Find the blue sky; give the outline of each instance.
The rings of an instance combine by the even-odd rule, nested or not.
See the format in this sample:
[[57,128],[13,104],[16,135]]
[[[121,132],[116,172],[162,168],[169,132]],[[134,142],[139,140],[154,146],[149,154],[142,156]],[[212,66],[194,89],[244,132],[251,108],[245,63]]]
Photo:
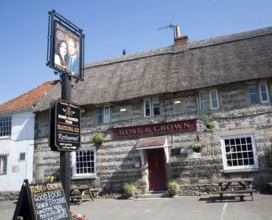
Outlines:
[[187,35],[190,41],[194,41],[272,26],[272,0],[266,0],[0,0],[0,24],[1,30],[0,39],[1,45],[0,62],[1,66],[0,95],[0,104],[1,104],[26,92],[49,80],[59,79],[50,68],[46,66],[48,25],[48,11],[54,9],[60,14],[82,29],[85,35],[85,63],[102,60],[122,55],[123,48],[129,54],[137,52],[166,47],[173,44],[173,31],[169,29],[157,29],[172,24],[181,26],[181,35]]

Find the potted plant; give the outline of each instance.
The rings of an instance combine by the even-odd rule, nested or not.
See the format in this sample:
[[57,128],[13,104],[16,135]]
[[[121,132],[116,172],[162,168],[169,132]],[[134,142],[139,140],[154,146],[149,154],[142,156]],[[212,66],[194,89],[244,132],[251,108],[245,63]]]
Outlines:
[[171,196],[176,196],[174,195],[178,194],[179,190],[180,190],[180,186],[178,180],[174,179],[170,179],[172,180],[169,180],[168,185],[168,190]]
[[192,151],[198,153],[200,153],[202,150],[204,146],[201,142],[197,141],[199,142],[195,142],[192,146]]
[[135,184],[133,183],[125,183],[123,187],[124,187],[124,191],[126,195],[128,198],[133,197],[137,196],[136,195],[136,192],[137,188]]
[[203,119],[202,119],[205,126],[209,129],[215,128],[214,127],[214,125],[212,121],[211,117],[210,117],[207,115],[205,115]]
[[92,136],[92,142],[97,146],[101,146],[103,142],[103,134],[99,132],[95,132]]
[[145,192],[147,183],[146,182],[144,179],[139,179],[137,182],[137,189],[138,187],[141,191],[143,195]]

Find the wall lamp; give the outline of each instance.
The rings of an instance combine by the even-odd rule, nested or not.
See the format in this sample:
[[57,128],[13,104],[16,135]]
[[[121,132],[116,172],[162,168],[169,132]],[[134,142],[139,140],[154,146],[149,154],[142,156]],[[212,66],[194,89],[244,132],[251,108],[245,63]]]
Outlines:
[[123,108],[110,103],[107,103],[107,105],[113,106],[119,108],[120,112],[126,112],[128,110],[125,108]]
[[181,104],[181,101],[180,100],[176,100],[175,102],[174,100],[174,104]]

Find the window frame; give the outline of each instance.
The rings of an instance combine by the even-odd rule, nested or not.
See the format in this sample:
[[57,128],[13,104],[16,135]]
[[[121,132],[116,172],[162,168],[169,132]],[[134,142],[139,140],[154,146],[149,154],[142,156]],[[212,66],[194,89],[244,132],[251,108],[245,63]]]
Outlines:
[[[251,105],[255,105],[269,103],[270,101],[269,89],[267,84],[268,83],[263,81],[255,84],[249,84],[248,86],[248,90],[249,100]],[[250,90],[250,88],[255,88],[255,92],[257,93],[252,93]],[[252,102],[254,101],[252,97],[254,96],[257,100],[257,102]],[[265,94],[267,98],[267,100],[264,100],[263,94]],[[263,85],[265,89],[265,93],[263,93],[262,88]]]
[[[98,125],[108,123],[112,122],[111,121],[111,114],[110,105],[107,105],[103,106],[99,106],[95,108],[95,123]],[[99,111],[100,114],[98,114],[98,110],[101,110],[101,114]],[[107,111],[106,109],[108,109],[108,114],[106,113]],[[98,122],[98,118],[99,116],[99,120]]]
[[0,176],[7,175],[7,171],[8,159],[8,155],[0,155]]
[[[237,172],[256,171],[259,167],[257,153],[255,137],[254,134],[242,134],[240,135],[233,135],[220,137],[221,148],[224,172]],[[247,164],[249,165],[244,165],[244,164],[246,160],[250,160],[250,159],[249,155],[247,158],[243,158],[242,159],[243,165],[231,166],[229,166],[227,162],[228,162],[227,155],[230,155],[231,158],[233,156],[231,155],[236,153],[235,158],[232,158],[228,160],[231,161],[235,161],[236,157],[238,162],[239,156],[238,158],[237,154],[241,154],[242,158],[243,157],[242,154],[246,153],[247,155],[252,152],[253,156],[252,158],[254,163],[253,165]],[[251,138],[251,143],[241,144],[237,144],[236,142],[234,146],[237,150],[238,147],[242,149],[238,150],[232,152],[234,153],[230,153],[226,152],[225,140],[231,140],[234,142],[239,139],[248,139],[246,138]],[[244,147],[248,148],[248,146],[252,145],[252,150],[242,150],[243,145],[244,145]]]
[[[268,87],[266,82],[260,82],[259,85],[259,92],[261,103],[268,103],[270,100]],[[263,93],[261,89],[261,85],[264,85],[265,87],[265,93],[267,97],[267,100],[263,100],[263,94],[262,96]]]
[[[205,91],[200,91],[199,94],[199,98],[200,108],[201,112],[208,112],[212,110],[216,110],[220,108],[219,99],[218,90],[216,89],[211,89],[213,90]],[[203,99],[202,96],[202,95],[206,94],[208,96],[207,99]],[[213,105],[213,101],[215,100],[217,104],[217,107],[214,107]],[[214,98],[212,97],[214,93],[215,91],[216,99],[212,99]],[[208,108],[206,111],[204,108],[206,104]]]
[[[147,98],[143,100],[144,112],[144,117],[152,117],[161,115],[161,108],[160,101],[159,97],[156,97],[152,98]],[[155,110],[158,109],[159,114],[154,114],[158,111]],[[155,105],[157,101],[159,106],[155,106]],[[147,114],[147,110],[149,110],[149,114]]]
[[10,137],[12,132],[12,117],[10,116],[4,116],[0,117],[0,138],[3,138]]
[[[73,151],[72,154],[72,177],[91,177],[96,176],[96,147],[82,147],[77,151]],[[92,174],[92,172],[88,173],[77,173],[77,165],[76,156],[77,152],[81,152],[83,151],[92,151],[93,153],[94,158],[93,161],[88,161],[91,163],[93,163],[93,167],[94,171]]]

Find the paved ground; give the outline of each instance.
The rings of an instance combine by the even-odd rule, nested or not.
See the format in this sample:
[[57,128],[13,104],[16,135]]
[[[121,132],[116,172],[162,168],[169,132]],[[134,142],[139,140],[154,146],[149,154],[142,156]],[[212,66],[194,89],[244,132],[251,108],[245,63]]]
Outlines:
[[[237,199],[230,198],[221,202],[217,201],[213,202],[207,197],[203,196],[199,197],[195,196],[177,197],[173,198],[159,199],[128,200],[99,199],[92,202],[83,202],[81,206],[71,204],[71,211],[74,213],[79,213],[86,214],[89,220],[140,220],[182,220],[231,220],[272,220],[272,195],[256,194],[254,196],[254,201],[251,201],[251,197],[245,197],[245,201],[242,202]],[[16,204],[9,202],[0,202],[0,219],[4,219],[7,220],[12,219]]]

